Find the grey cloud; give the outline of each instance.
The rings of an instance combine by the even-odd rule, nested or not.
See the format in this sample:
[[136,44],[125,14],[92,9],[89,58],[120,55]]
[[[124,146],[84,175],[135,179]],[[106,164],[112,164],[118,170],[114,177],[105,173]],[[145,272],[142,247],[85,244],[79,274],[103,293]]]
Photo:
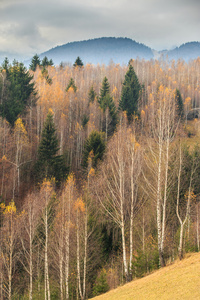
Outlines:
[[[132,38],[137,41],[145,43],[149,46],[159,49],[163,47],[170,47],[175,44],[178,45],[191,39],[200,40],[199,25],[200,25],[199,16],[200,0],[142,0],[138,1],[134,0],[103,0],[99,1],[91,0],[74,0],[73,2],[68,0],[59,0],[55,1],[51,0],[0,0],[0,34],[2,38],[6,36],[14,41],[18,38],[18,51],[32,51],[32,49],[37,49],[41,52],[58,44],[63,44],[69,41],[85,39],[104,36],[124,36]],[[0,46],[3,47],[3,41]],[[28,45],[24,46],[25,42]]]

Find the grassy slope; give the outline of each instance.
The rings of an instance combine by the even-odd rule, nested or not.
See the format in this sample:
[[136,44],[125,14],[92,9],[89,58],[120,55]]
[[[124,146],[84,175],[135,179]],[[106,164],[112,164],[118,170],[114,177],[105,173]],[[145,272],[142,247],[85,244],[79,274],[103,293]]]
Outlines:
[[145,277],[131,282],[127,284],[109,292],[103,295],[94,298],[92,299],[99,300],[147,300],[155,299],[162,300],[166,299],[170,300],[185,299],[191,300],[196,299],[194,300],[200,299],[200,253],[193,254],[188,254],[184,260],[180,261],[179,260],[174,263],[151,274]]

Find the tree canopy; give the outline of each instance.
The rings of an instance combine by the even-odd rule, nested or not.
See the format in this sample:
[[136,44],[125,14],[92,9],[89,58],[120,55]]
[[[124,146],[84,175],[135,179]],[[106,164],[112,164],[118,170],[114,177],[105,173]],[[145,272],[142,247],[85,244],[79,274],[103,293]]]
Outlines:
[[35,54],[32,59],[31,62],[30,66],[29,66],[31,70],[35,72],[38,65],[39,67],[41,64],[41,62],[39,56],[36,54]]
[[84,168],[87,168],[88,164],[88,158],[90,154],[92,158],[92,167],[96,167],[99,160],[101,160],[105,151],[105,143],[104,134],[100,132],[96,131],[93,131],[86,140],[84,146],[83,155],[82,164]]
[[47,177],[48,179],[55,178],[58,184],[64,179],[65,179],[67,174],[68,168],[67,168],[62,155],[58,155],[57,153],[59,149],[59,144],[58,139],[56,135],[56,130],[53,119],[53,115],[51,111],[50,110],[45,121],[41,139],[38,150],[38,159],[36,165],[36,170],[37,176],[35,177],[39,177],[39,179]]
[[125,79],[123,83],[122,89],[121,98],[119,102],[119,109],[122,111],[126,111],[127,115],[129,121],[131,121],[133,115],[138,115],[138,103],[140,94],[141,86],[140,84],[137,76],[132,65],[130,64],[129,63],[129,68],[125,76]]
[[80,57],[78,56],[74,64],[72,65],[75,67],[83,67],[84,64],[83,63]]
[[33,76],[30,75],[23,64],[16,61],[13,62],[13,65],[9,65],[6,59],[3,64],[4,70],[1,71],[6,73],[6,80],[1,88],[1,98],[0,111],[0,115],[4,118],[13,126],[15,122],[20,114],[25,112],[26,107],[29,105],[29,101],[31,97],[36,95],[35,88],[33,80]]

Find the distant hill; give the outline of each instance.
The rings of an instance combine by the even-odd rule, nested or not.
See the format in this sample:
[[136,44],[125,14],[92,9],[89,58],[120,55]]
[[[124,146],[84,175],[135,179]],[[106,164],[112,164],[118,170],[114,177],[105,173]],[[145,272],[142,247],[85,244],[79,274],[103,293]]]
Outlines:
[[163,51],[164,56],[166,56],[167,55],[169,60],[173,60],[171,59],[177,60],[181,58],[187,62],[190,60],[200,57],[200,42],[189,42],[184,44],[183,43],[180,47],[176,47],[175,49],[167,51]]
[[149,275],[145,277],[131,282],[109,292],[97,297],[93,298],[95,300],[114,300],[118,299],[123,300],[132,300],[130,299],[139,300],[157,300],[155,299],[164,300],[172,300],[170,299],[183,300],[200,299],[200,290],[199,286],[200,270],[200,253],[194,253],[196,254],[191,254],[181,261],[176,261],[176,262]]
[[148,47],[143,44],[137,42],[128,38],[116,38],[112,37],[108,38],[104,37],[105,38],[100,38],[83,41],[74,42],[68,43],[64,45],[53,48],[41,54],[40,58],[46,56],[53,59],[54,64],[57,65],[61,62],[74,63],[77,57],[80,56],[84,64],[89,63],[97,64],[98,63],[103,64],[101,63],[108,64],[111,60],[115,63],[128,64],[130,59],[143,58],[150,61],[154,56],[153,51]]

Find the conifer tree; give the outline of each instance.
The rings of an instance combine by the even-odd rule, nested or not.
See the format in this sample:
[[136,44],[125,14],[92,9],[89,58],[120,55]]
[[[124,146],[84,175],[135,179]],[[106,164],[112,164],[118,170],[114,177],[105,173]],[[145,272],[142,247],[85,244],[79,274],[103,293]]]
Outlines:
[[[117,123],[117,114],[115,105],[113,99],[110,94],[110,86],[107,77],[105,77],[102,83],[102,86],[100,90],[100,94],[98,102],[99,102],[100,107],[103,111],[104,115],[102,130],[106,132],[106,140],[107,138],[107,133],[110,134],[114,131]],[[108,126],[108,122],[106,114],[106,110],[108,110],[111,119],[109,123],[109,129]]]
[[74,64],[72,65],[75,67],[83,67],[84,64],[83,63],[80,57],[78,56]]
[[182,119],[183,119],[184,115],[184,107],[182,97],[180,92],[177,88],[175,94],[176,108],[176,112],[179,118]]
[[38,65],[39,67],[41,64],[39,56],[36,54],[35,54],[32,59],[31,61],[30,68],[31,70],[35,72]]
[[100,132],[96,131],[93,131],[89,136],[84,145],[83,155],[82,166],[85,168],[87,168],[88,164],[88,158],[90,154],[92,158],[92,167],[96,167],[99,160],[101,160],[105,151],[105,143],[104,134]]
[[49,179],[53,178],[54,176],[57,184],[58,184],[63,180],[66,178],[67,172],[68,170],[64,161],[64,159],[62,155],[57,155],[57,153],[59,149],[59,144],[58,139],[56,135],[56,131],[55,126],[53,120],[53,115],[51,111],[49,111],[44,126],[41,139],[38,150],[38,160],[36,164],[36,177],[40,180],[44,178],[45,177]]
[[130,63],[129,68],[129,69],[126,74],[125,77],[122,88],[121,98],[119,102],[119,109],[122,111],[126,111],[127,115],[129,121],[131,121],[133,115],[138,115],[138,102],[140,94],[141,87],[136,74],[132,65]]
[[42,66],[45,67],[49,66],[53,66],[53,62],[52,59],[48,60],[47,56],[45,56],[42,61]]
[[96,93],[93,87],[93,85],[90,89],[88,96],[89,100],[89,104],[91,101],[93,103],[96,97]]
[[28,104],[29,98],[30,100],[31,95],[35,96],[36,94],[34,84],[32,81],[33,77],[28,72],[23,64],[16,61],[13,62],[13,65],[8,65],[8,60],[5,64],[6,72],[6,78],[9,84],[6,85],[4,93],[4,97],[1,99],[0,110],[0,115],[4,118],[13,126],[19,115],[24,112]]
[[102,86],[100,90],[100,94],[99,101],[100,107],[103,101],[104,101],[104,97],[108,94],[110,93],[110,87],[107,77],[104,77],[102,84]]
[[67,87],[66,88],[66,93],[70,88],[71,87],[72,87],[75,93],[77,89],[77,87],[76,86],[73,78],[71,78]]

